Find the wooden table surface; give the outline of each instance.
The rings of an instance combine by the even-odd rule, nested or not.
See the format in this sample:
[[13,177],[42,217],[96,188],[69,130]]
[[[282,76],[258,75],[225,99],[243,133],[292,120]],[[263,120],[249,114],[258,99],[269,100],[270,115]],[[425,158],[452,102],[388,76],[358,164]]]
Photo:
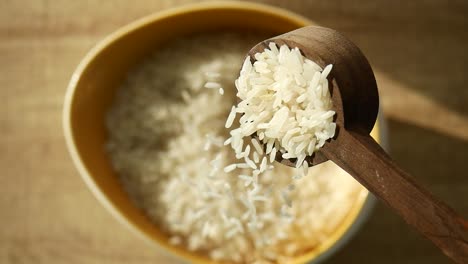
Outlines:
[[[96,42],[119,27],[142,16],[191,1],[182,0],[112,1],[56,1],[36,0],[10,1],[2,0],[0,4],[0,146],[0,263],[178,263],[175,259],[158,251],[135,236],[110,216],[91,194],[73,166],[66,149],[61,126],[61,114],[63,98],[68,81],[78,62]],[[468,91],[468,1],[388,1],[380,0],[334,1],[264,0],[271,4],[284,7],[304,15],[322,25],[341,30],[360,46],[375,69],[380,89],[383,109],[387,116],[392,156],[430,190],[467,217],[468,211]],[[413,231],[383,205],[378,204],[368,222],[352,242],[331,259],[328,263],[450,263],[435,247]]]

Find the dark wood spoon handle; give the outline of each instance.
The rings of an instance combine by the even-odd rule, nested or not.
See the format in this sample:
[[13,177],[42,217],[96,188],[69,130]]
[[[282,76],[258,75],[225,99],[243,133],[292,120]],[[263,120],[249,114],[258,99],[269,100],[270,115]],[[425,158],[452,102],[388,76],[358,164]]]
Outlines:
[[368,134],[346,131],[340,131],[341,135],[330,142],[328,148],[323,149],[324,155],[350,174],[402,217],[407,223],[415,228],[430,240],[448,256],[457,263],[468,263],[468,222],[447,205],[437,199],[430,193],[419,185],[391,159],[381,147]]

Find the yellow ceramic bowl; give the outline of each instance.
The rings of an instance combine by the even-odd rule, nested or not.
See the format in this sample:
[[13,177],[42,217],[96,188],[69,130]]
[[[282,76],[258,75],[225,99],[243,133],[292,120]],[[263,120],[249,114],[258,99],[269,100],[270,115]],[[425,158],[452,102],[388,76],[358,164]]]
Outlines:
[[[313,23],[307,19],[284,10],[263,5],[233,2],[217,2],[191,5],[151,15],[122,28],[106,38],[90,51],[79,65],[71,79],[65,99],[63,121],[65,136],[69,150],[75,164],[84,180],[97,198],[115,217],[146,240],[167,250],[178,256],[195,263],[213,263],[208,258],[168,244],[167,238],[139,209],[134,206],[120,184],[117,176],[112,169],[109,157],[105,153],[104,146],[106,141],[105,114],[112,102],[116,90],[131,67],[162,44],[181,35],[223,29],[255,29],[274,34],[279,34]],[[351,211],[337,230],[321,245],[297,258],[293,263],[315,262],[333,253],[351,234],[356,227],[357,218],[363,217],[363,208],[370,195],[364,190]]]

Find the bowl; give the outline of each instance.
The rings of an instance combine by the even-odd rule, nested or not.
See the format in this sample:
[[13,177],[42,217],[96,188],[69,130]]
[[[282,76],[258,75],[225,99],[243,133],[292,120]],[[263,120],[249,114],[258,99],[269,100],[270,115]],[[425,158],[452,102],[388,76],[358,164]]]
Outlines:
[[[120,29],[108,36],[93,48],[80,63],[71,78],[65,98],[63,114],[63,124],[66,141],[72,159],[83,179],[96,197],[111,214],[135,233],[150,243],[193,263],[214,263],[206,257],[169,244],[166,235],[145,216],[143,212],[134,205],[121,185],[104,148],[107,137],[105,122],[105,115],[113,100],[116,90],[124,79],[128,70],[148,54],[167,41],[181,35],[190,34],[222,29],[253,29],[276,34],[281,34],[313,23],[305,18],[281,9],[259,4],[232,2],[215,2],[190,5],[162,12],[143,18]],[[372,197],[364,188],[351,210],[337,229],[319,246],[294,259],[293,263],[318,263],[337,251],[356,231],[368,214],[373,202]],[[374,128],[373,135],[378,140],[378,131]]]

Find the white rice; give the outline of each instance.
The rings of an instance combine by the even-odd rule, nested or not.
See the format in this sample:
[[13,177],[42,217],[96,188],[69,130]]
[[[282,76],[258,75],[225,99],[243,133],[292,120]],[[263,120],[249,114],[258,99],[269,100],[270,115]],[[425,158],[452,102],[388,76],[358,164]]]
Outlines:
[[219,83],[215,82],[208,82],[203,86],[206,88],[213,89],[217,89],[221,88],[221,85]]
[[228,173],[229,172],[234,171],[232,170],[236,169],[236,164],[233,164],[229,165],[224,168],[224,172]]
[[227,119],[225,124],[225,128],[230,128],[232,125],[233,124],[236,112],[236,110],[235,106],[233,106],[229,115]]
[[[290,130],[291,120],[280,116],[282,125],[268,123],[269,114],[261,123],[255,123],[252,106],[272,107],[253,100],[252,104],[231,108],[236,101],[234,82],[245,51],[266,36],[225,33],[184,38],[161,49],[130,73],[120,90],[107,119],[109,138],[107,149],[122,183],[132,199],[168,236],[169,243],[210,257],[215,260],[238,263],[285,263],[322,243],[337,227],[348,213],[362,188],[355,180],[332,163],[306,168],[295,169],[275,164],[275,156],[284,153],[291,155],[302,154],[286,152],[298,147],[303,141],[291,142],[300,135],[300,131],[290,136],[291,147],[286,149],[280,144],[286,128]],[[242,133],[234,113],[242,113],[245,121],[252,121],[248,132],[263,123],[269,124],[260,130],[258,145]],[[256,68],[263,74],[271,74],[275,72],[267,62],[255,65],[245,62],[242,71],[244,75]],[[281,57],[282,61],[289,61],[274,46],[263,57]],[[307,143],[306,152],[314,151],[324,138]],[[301,85],[312,78],[296,76],[293,81]],[[250,79],[240,78],[236,82],[243,90]],[[319,69],[313,62],[305,61],[304,68]],[[297,114],[308,128],[309,120],[297,110]],[[255,82],[271,85],[262,74]],[[233,149],[245,154],[237,160]],[[204,89],[206,82],[216,83],[212,88]],[[297,175],[297,181],[291,184],[292,175]],[[329,136],[331,129],[320,131]],[[281,100],[277,108],[286,105]],[[218,94],[221,86],[225,95]],[[255,91],[258,96],[266,91]],[[268,102],[277,100],[273,96]]]
[[269,158],[270,163],[273,163],[275,160],[276,156],[276,152],[277,152],[276,148],[273,148],[271,152],[270,153],[270,160]]
[[[301,167],[305,156],[310,156],[322,146],[326,141],[334,136],[336,126],[333,122],[333,117],[335,113],[332,109],[332,104],[329,92],[327,77],[332,69],[332,65],[328,65],[322,70],[317,64],[302,56],[297,48],[291,49],[284,44],[278,49],[274,43],[269,43],[269,49],[255,55],[255,63],[251,64],[251,57],[246,57],[240,75],[236,81],[237,95],[241,100],[238,105],[243,107],[243,118],[254,121],[250,123],[240,123],[241,128],[249,127],[240,131],[249,131],[240,136],[247,137],[253,133],[264,135],[262,141],[267,143],[272,140],[280,142],[279,150],[283,150],[283,158],[296,159]],[[257,95],[261,94],[261,100]],[[260,118],[262,123],[257,122]],[[261,113],[257,109],[262,109]]]

